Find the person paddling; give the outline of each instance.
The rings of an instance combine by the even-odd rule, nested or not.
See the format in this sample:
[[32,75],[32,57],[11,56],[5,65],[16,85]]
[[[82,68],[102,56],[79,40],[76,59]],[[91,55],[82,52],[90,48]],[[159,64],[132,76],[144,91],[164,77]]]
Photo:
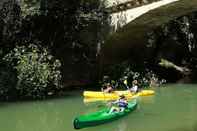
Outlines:
[[106,86],[102,87],[101,90],[101,91],[105,93],[109,93],[113,92],[113,88],[111,84],[109,83],[107,83]]
[[127,101],[125,96],[124,95],[120,95],[120,98],[114,102],[111,103],[116,105],[117,106],[112,106],[112,107],[109,113],[116,112],[121,112],[125,110],[127,107],[128,109],[128,101]]
[[132,82],[132,86],[129,90],[134,93],[137,93],[138,91],[138,81],[137,80],[133,80]]
[[128,83],[127,79],[129,78],[126,76],[124,76],[124,81],[123,82],[126,88],[129,89]]

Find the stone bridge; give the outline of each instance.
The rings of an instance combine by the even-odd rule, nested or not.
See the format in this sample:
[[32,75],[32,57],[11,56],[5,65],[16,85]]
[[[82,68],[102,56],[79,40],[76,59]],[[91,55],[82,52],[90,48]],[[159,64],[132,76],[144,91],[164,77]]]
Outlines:
[[[129,58],[135,61],[137,61],[140,59],[144,60],[149,59],[148,54],[150,50],[146,47],[147,39],[147,33],[156,28],[164,24],[169,22],[169,21],[190,13],[197,11],[197,0],[178,0],[171,3],[169,3],[163,6],[159,6],[155,8],[148,10],[135,18],[130,21],[132,22],[125,23],[125,25],[114,33],[111,34],[105,42],[104,46],[101,51],[100,64],[102,66],[108,64],[113,64],[118,63]],[[135,58],[134,58],[132,54],[135,54]],[[144,5],[147,6],[149,5]]]
[[127,11],[125,10],[131,9],[145,5],[155,2],[160,1],[162,0],[129,0],[127,1],[122,1],[124,2],[119,1],[113,2],[114,3],[110,6],[106,8],[107,12],[112,14],[113,13],[117,13],[123,11]]

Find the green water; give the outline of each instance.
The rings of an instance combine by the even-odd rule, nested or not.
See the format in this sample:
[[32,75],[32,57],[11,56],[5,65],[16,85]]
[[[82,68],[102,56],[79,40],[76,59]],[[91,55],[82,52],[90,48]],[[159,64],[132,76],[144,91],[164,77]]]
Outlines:
[[[156,93],[154,96],[148,97],[139,97],[139,104],[138,108],[127,116],[113,122],[93,127],[81,129],[83,131],[197,131],[197,85],[168,85],[168,86],[160,88],[155,89]],[[0,104],[0,131],[74,131],[73,127],[72,122],[75,116],[86,113],[98,110],[101,108],[103,103],[83,103],[83,99],[81,95],[82,92],[70,92],[67,97],[59,99],[43,101],[26,102],[8,103],[4,103]]]

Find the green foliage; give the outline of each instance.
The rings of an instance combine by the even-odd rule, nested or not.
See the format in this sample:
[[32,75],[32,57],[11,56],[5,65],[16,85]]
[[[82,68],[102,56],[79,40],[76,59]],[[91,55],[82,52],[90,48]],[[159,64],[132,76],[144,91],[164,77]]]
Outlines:
[[[108,79],[112,79],[114,80],[119,84],[118,87],[125,88],[124,81],[125,80],[129,81],[128,82],[128,86],[131,87],[132,85],[132,81],[134,80],[138,80],[138,83],[140,87],[144,87],[157,86],[166,82],[166,80],[162,79],[159,78],[153,71],[146,69],[143,67],[142,69],[138,67],[138,68],[133,64],[131,64],[127,61],[120,64],[111,65],[108,69],[107,67],[104,73],[108,75],[106,76],[110,76],[109,77]],[[152,84],[153,82],[154,84],[154,85]]]
[[33,15],[37,13],[37,14],[41,13],[39,12],[40,6],[40,0],[20,0],[20,3],[22,12],[22,16],[24,17],[28,15]]
[[41,48],[33,44],[29,44],[29,46],[28,47],[22,46],[18,46],[12,51],[3,58],[3,59],[15,68],[17,72],[17,76],[18,80],[17,83],[16,88],[19,92],[20,95],[22,95],[30,97],[41,97],[45,96],[47,92],[58,89],[61,87],[60,80],[61,82],[61,78],[60,69],[61,65],[60,61],[56,59],[51,55],[49,53],[46,48]]
[[16,45],[14,45],[17,40],[16,37],[19,33],[21,30],[21,24],[22,26],[21,19],[21,11],[20,7],[15,0],[7,0],[2,4],[2,8],[0,8],[0,41],[1,53],[2,51],[4,56],[6,52],[15,46]]
[[[13,73],[17,76],[16,89],[14,85],[13,91],[17,94],[21,96],[29,96],[40,97],[49,92],[59,89],[60,79],[61,77],[59,67],[55,67],[60,62],[55,58],[61,59],[62,63],[64,63],[64,68],[61,68],[62,76],[64,80],[92,80],[95,76],[96,72],[95,68],[97,63],[97,57],[101,48],[107,33],[107,32],[104,28],[108,26],[109,16],[105,11],[103,2],[92,0],[48,0],[31,0],[33,1],[25,0],[8,0],[3,2],[0,11],[0,58],[4,58],[5,61],[9,63],[8,65],[15,67]],[[50,50],[53,56],[51,60],[48,59],[49,54],[43,47],[45,47]],[[36,48],[34,53],[33,49],[34,46],[28,47],[29,42],[40,46]]]

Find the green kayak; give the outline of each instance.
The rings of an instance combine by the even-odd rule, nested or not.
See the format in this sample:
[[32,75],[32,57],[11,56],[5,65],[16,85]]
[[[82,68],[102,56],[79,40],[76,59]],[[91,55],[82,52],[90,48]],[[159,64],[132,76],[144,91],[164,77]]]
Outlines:
[[137,105],[137,101],[135,100],[133,101],[128,103],[128,109],[127,107],[124,111],[120,112],[113,112],[109,113],[110,109],[111,108],[106,108],[97,112],[93,113],[80,116],[74,119],[74,122],[73,122],[75,130],[76,129],[78,129],[86,127],[91,126],[102,124],[108,122],[110,122],[119,118],[126,115],[135,109],[136,109]]

